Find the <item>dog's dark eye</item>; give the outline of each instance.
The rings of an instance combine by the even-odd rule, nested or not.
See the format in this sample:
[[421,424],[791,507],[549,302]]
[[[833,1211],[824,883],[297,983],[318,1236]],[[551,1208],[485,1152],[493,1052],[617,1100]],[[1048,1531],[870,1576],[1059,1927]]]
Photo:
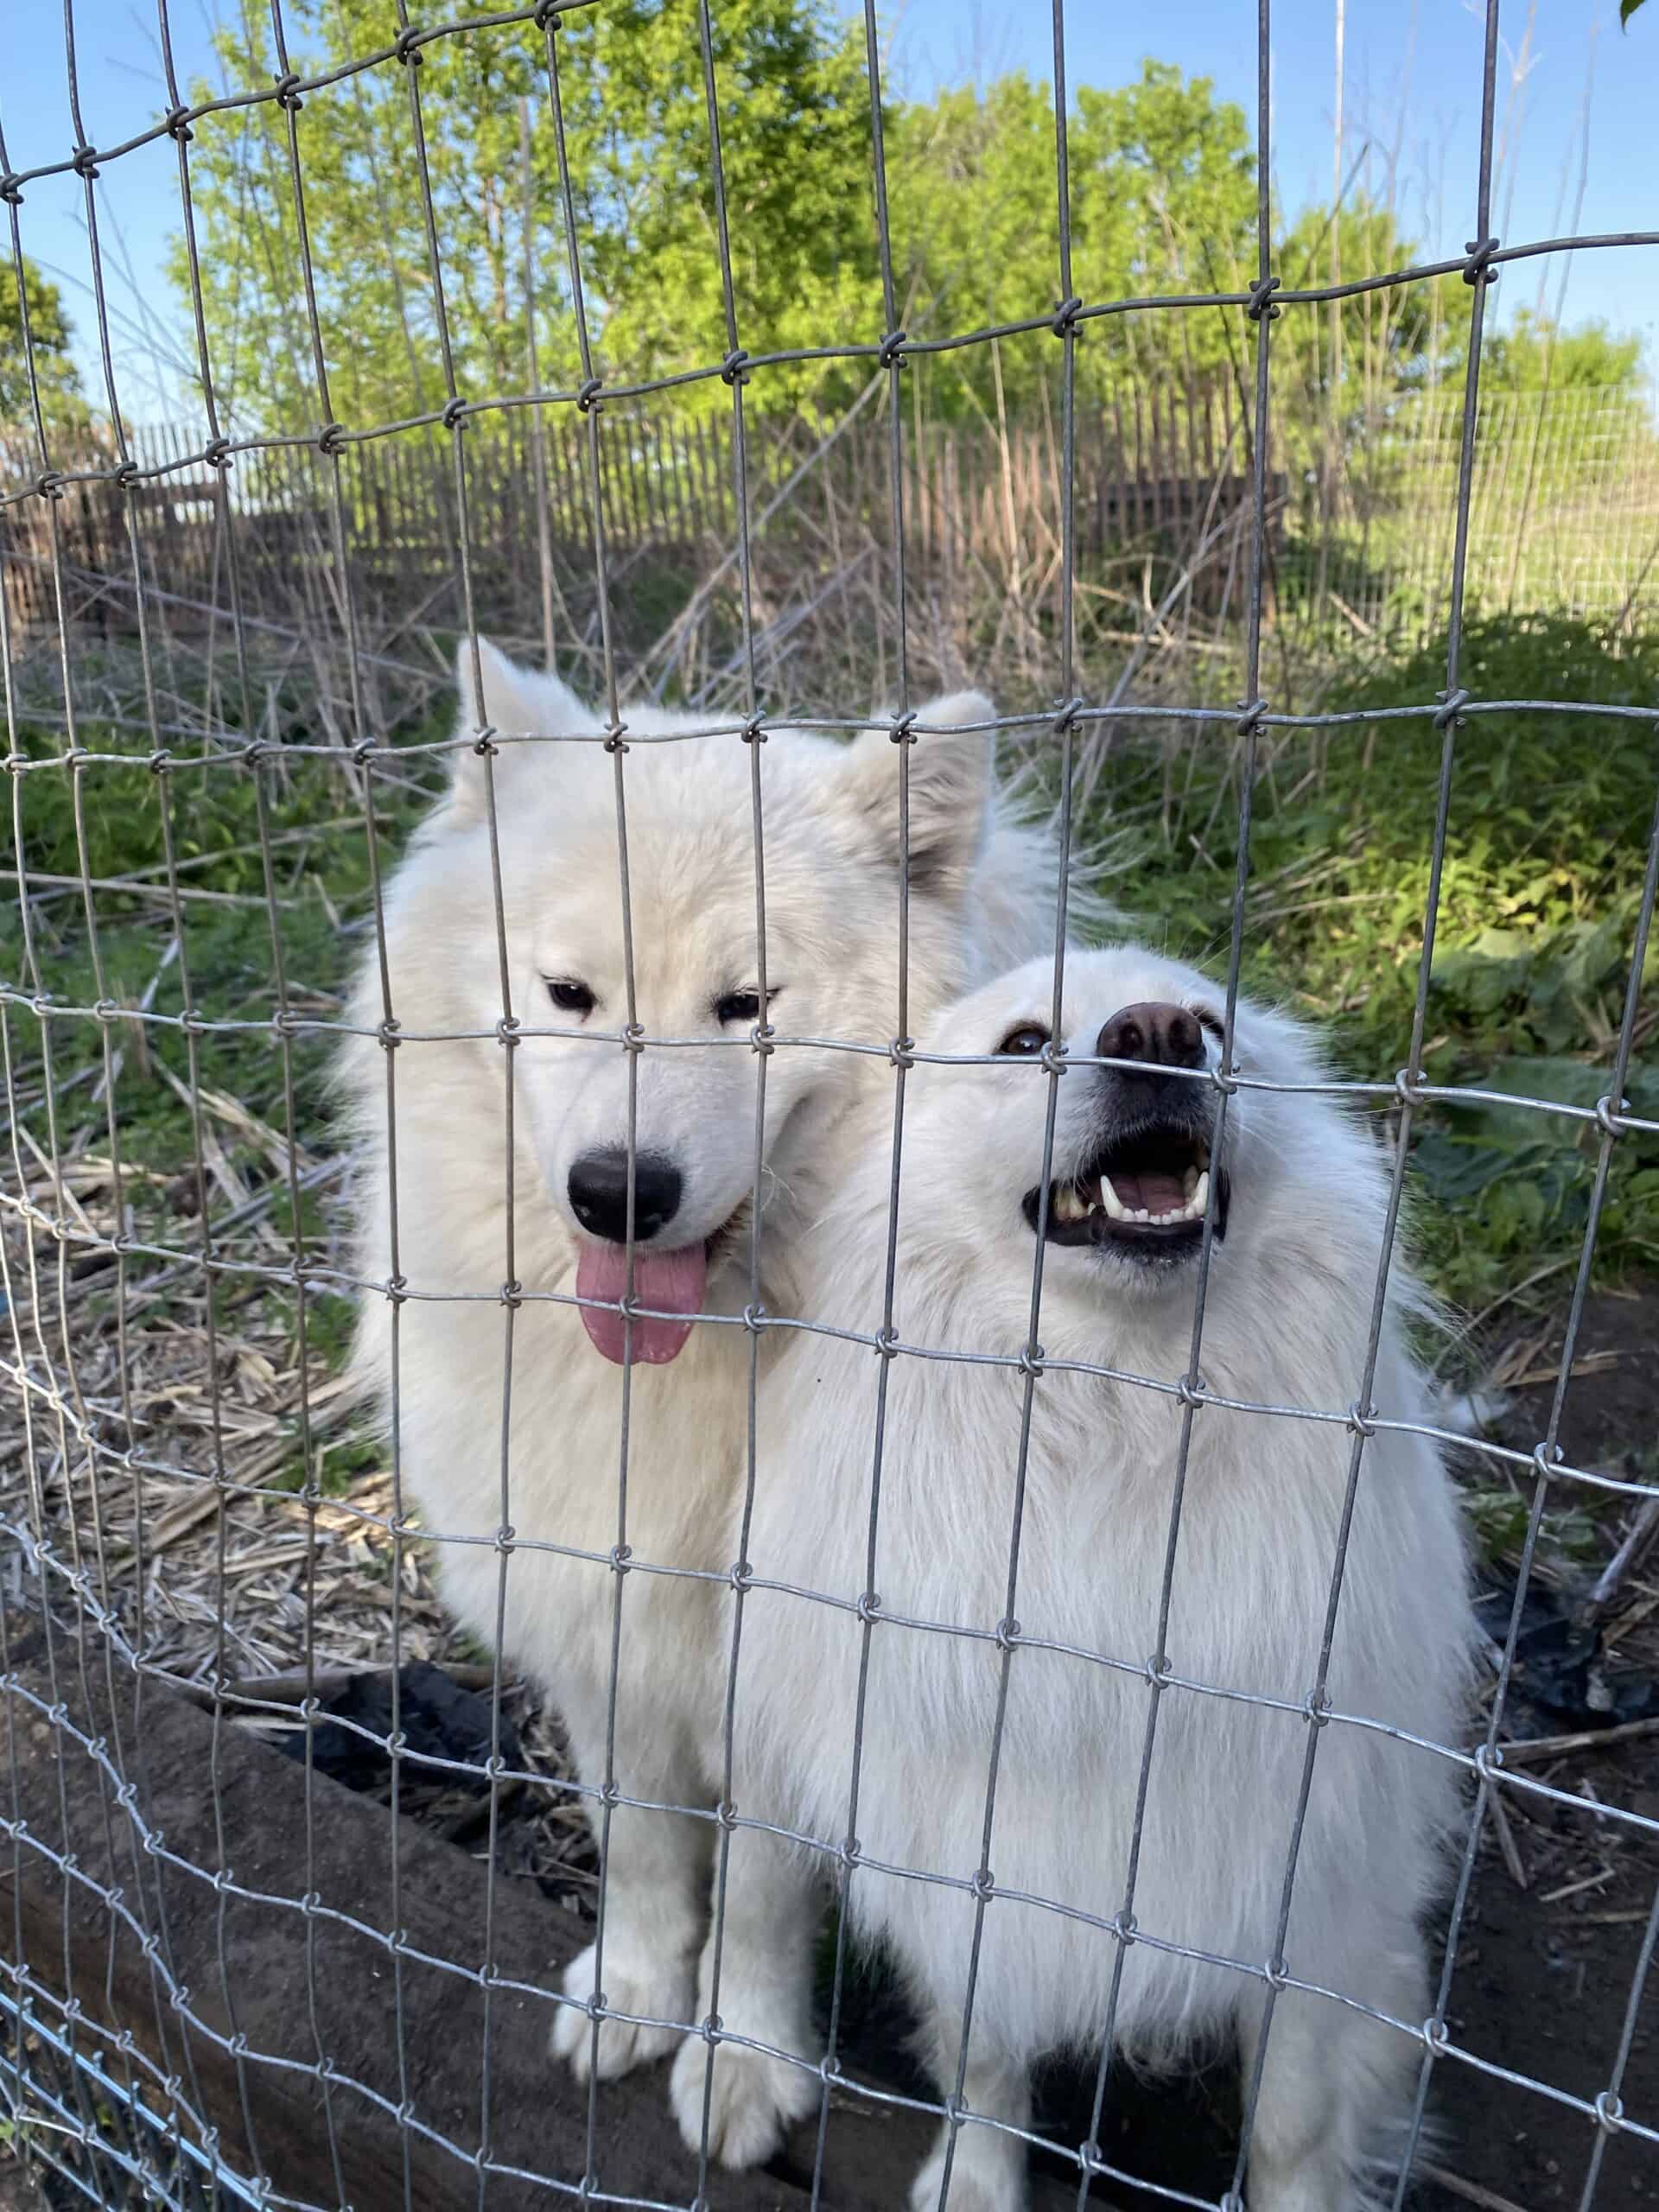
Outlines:
[[[752,1026],[762,1020],[763,1004],[760,993],[750,990],[729,993],[716,1001],[715,1011],[717,1020],[722,1024],[741,1023]],[[773,991],[767,994],[768,1001],[778,995]]]
[[594,995],[588,987],[575,978],[548,979],[547,988],[553,1005],[560,1010],[584,1016],[594,1009],[596,1001]]
[[1050,1033],[1043,1027],[1037,1025],[1023,1025],[1011,1031],[996,1048],[1000,1055],[1014,1057],[1035,1057],[1040,1054],[1050,1041]]

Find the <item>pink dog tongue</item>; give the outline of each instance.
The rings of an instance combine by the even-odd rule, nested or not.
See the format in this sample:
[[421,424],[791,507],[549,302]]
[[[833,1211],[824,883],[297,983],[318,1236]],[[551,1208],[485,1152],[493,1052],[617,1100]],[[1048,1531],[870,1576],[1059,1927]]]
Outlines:
[[[634,1257],[633,1294],[636,1306],[686,1317],[683,1320],[643,1318],[636,1313],[630,1332],[621,1313],[585,1304],[580,1309],[583,1325],[593,1344],[606,1358],[620,1365],[626,1361],[666,1364],[680,1352],[691,1332],[692,1319],[701,1309],[707,1276],[707,1248],[699,1243],[664,1253],[637,1248]],[[626,1252],[623,1244],[583,1243],[578,1264],[575,1288],[579,1298],[620,1302],[626,1288]]]

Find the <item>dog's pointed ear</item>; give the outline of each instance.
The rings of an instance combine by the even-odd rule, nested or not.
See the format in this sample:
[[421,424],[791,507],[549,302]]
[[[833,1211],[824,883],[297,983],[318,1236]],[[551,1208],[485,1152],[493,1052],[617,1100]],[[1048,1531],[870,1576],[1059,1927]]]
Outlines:
[[[462,639],[456,654],[456,683],[460,701],[455,737],[474,740],[485,730],[508,740],[533,736],[559,737],[594,730],[594,716],[556,677],[518,666],[488,639],[480,636],[475,663],[471,639]],[[454,752],[450,795],[442,813],[445,825],[461,826],[483,819],[487,804],[483,757],[469,743]],[[512,743],[501,744],[495,755],[494,780],[499,795],[504,777],[516,780],[557,751],[557,747]]]
[[900,865],[901,846],[907,844],[911,889],[950,900],[963,896],[987,840],[994,787],[994,706],[982,694],[965,691],[935,699],[918,709],[914,719],[920,727],[908,742],[908,837],[901,839],[899,747],[888,729],[866,731],[848,748],[843,780],[861,837],[869,839],[896,871]]

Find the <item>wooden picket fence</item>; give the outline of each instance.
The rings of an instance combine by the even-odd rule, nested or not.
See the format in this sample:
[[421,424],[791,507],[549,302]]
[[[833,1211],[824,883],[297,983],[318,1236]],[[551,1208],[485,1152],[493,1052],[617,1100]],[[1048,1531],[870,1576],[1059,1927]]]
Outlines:
[[[118,639],[135,632],[141,594],[179,639],[222,628],[232,612],[391,652],[413,632],[454,632],[467,623],[549,646],[596,637],[597,507],[616,643],[641,653],[733,570],[739,528],[729,418],[604,412],[594,503],[586,422],[564,404],[509,408],[469,419],[460,442],[440,429],[410,429],[346,443],[335,461],[308,442],[239,453],[227,473],[228,531],[196,429],[147,428],[129,435],[136,481],[77,481],[0,509],[0,559],[11,631],[22,645],[60,626]],[[1649,404],[1594,392],[1495,396],[1482,405],[1469,550],[1469,602],[1630,618],[1659,581],[1659,443]],[[1249,429],[1233,386],[1223,381],[1128,392],[1077,426],[1077,576],[1132,630],[1187,570],[1183,607],[1224,624],[1242,608],[1250,481]],[[1443,618],[1452,550],[1460,414],[1456,394],[1422,393],[1347,427],[1335,504],[1285,433],[1293,464],[1269,476],[1267,619],[1348,626],[1365,636],[1430,633]],[[1054,420],[929,422],[905,421],[903,493],[906,570],[919,602],[946,610],[1007,600],[1039,623],[1052,615],[1061,563],[1062,461]],[[747,454],[752,556],[769,620],[855,570],[889,575],[893,546],[891,428],[879,403],[836,425],[758,423]],[[24,441],[0,434],[0,483],[28,482],[39,472]],[[114,464],[108,437],[55,461],[65,476]]]
[[[223,618],[233,599],[257,613],[307,606],[339,615],[338,545],[344,543],[357,613],[374,633],[416,619],[439,626],[464,622],[458,479],[452,437],[438,429],[407,430],[343,446],[337,464],[309,444],[276,445],[236,455],[226,477],[233,542],[226,543],[211,472],[196,461],[200,435],[179,428],[139,428],[127,440],[140,476],[124,490],[109,482],[69,482],[53,500],[26,500],[0,511],[0,555],[12,625],[23,634],[58,623],[60,576],[69,621],[120,634],[136,624],[135,536],[147,592],[164,597],[175,631]],[[596,547],[586,425],[570,407],[515,408],[471,419],[463,438],[468,582],[477,620],[518,635],[540,628],[544,549],[563,605],[585,607],[593,593]],[[1090,420],[1078,440],[1077,554],[1096,565],[1131,547],[1173,553],[1192,532],[1231,513],[1249,497],[1249,474],[1235,397],[1220,384],[1170,397],[1137,393]],[[607,410],[598,441],[600,528],[624,598],[630,575],[648,569],[654,609],[677,569],[689,588],[732,547],[738,530],[730,426],[723,417],[655,418]],[[906,441],[906,556],[945,580],[993,548],[999,562],[1038,568],[1059,543],[1060,462],[1054,424],[1027,421],[1001,434],[987,426],[924,424]],[[835,434],[804,423],[760,426],[749,434],[751,524],[892,537],[889,431],[874,410]],[[38,461],[16,437],[0,440],[0,477],[14,485],[38,476]],[[61,474],[115,464],[108,440],[55,461]]]

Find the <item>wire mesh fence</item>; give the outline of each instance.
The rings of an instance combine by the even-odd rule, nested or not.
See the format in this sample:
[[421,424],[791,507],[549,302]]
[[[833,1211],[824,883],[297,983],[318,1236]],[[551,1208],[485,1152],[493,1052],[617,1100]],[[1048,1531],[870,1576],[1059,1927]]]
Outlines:
[[[995,327],[907,338],[886,181],[878,25],[865,9],[880,330],[772,351],[741,323],[728,219],[714,4],[681,10],[699,79],[726,349],[692,374],[625,384],[601,374],[562,103],[562,23],[601,0],[414,24],[317,75],[194,106],[181,96],[163,6],[169,114],[122,143],[86,136],[68,13],[73,147],[48,169],[15,171],[0,149],[34,385],[23,276],[30,188],[72,173],[99,270],[99,206],[133,153],[170,140],[195,308],[200,436],[141,459],[118,389],[99,292],[111,454],[65,469],[35,391],[34,481],[9,497],[52,658],[24,653],[10,564],[1,615],[18,894],[16,969],[0,984],[8,1128],[4,1611],[11,1901],[5,2073],[15,2139],[68,2202],[339,2205],[583,2202],[892,2204],[943,2121],[929,2202],[982,2189],[985,2144],[1046,2142],[1046,2187],[1086,2202],[1303,2205],[1253,2151],[1280,2014],[1381,2031],[1410,2075],[1402,2155],[1386,2189],[1405,2202],[1435,2105],[1475,2081],[1515,2093],[1564,2177],[1556,2196],[1651,2189],[1659,2106],[1642,2094],[1659,1921],[1659,1811],[1546,1763],[1583,1747],[1567,1735],[1516,1740],[1510,1718],[1546,1516],[1564,1497],[1659,1510],[1652,1471],[1614,1475],[1563,1448],[1569,1384],[1622,1152],[1659,1134],[1634,1088],[1659,860],[1659,788],[1627,793],[1645,864],[1594,1098],[1489,1091],[1427,1073],[1437,921],[1462,747],[1491,717],[1597,715],[1659,734],[1659,706],[1484,696],[1465,679],[1465,633],[1484,415],[1479,390],[1487,289],[1501,268],[1571,250],[1659,246],[1659,232],[1502,243],[1491,233],[1498,0],[1487,0],[1474,235],[1462,257],[1343,284],[1286,286],[1273,266],[1268,0],[1258,8],[1257,264],[1230,291],[1089,300],[1074,284],[1061,0],[1053,10],[1053,192],[1059,213],[1052,310]],[[1067,1012],[1090,956],[1071,949],[1089,899],[1069,891],[1126,733],[1173,733],[1230,761],[1239,810],[1213,1035],[1176,1087],[1203,1101],[1205,1182],[1179,1351],[1163,1370],[1057,1351],[1044,1325],[1065,1090],[1077,1071],[1133,1065],[1102,1029],[1073,1034]],[[1473,291],[1444,555],[1443,684],[1384,711],[1277,708],[1268,669],[1279,320],[1373,289],[1465,282]],[[1107,318],[1222,313],[1249,348],[1243,499],[1228,554],[1243,613],[1236,699],[1138,698],[1080,666],[1077,349]],[[937,1042],[960,963],[938,930],[963,737],[995,734],[1052,791],[1041,884],[1023,878],[989,944],[1049,964],[1025,1084],[1045,1096],[1024,1318],[995,1342],[909,1335],[899,1191],[931,1077],[1007,1078],[993,1040]],[[1428,859],[1414,993],[1398,1064],[1338,1081],[1240,1057],[1254,805],[1281,740],[1427,726],[1436,787],[1398,795],[1422,812]],[[1438,1408],[1390,1391],[1401,1266],[1395,1251],[1414,1131],[1437,1109],[1497,1101],[1590,1162],[1591,1186],[1547,1415],[1526,1443],[1470,1440]],[[1062,407],[1051,446],[1055,533],[1029,654],[1045,703],[997,715],[970,693],[922,703],[950,657],[910,556],[918,532],[906,378],[931,356],[1015,340],[1058,349]],[[421,54],[521,25],[538,41],[581,374],[565,387],[468,394],[444,321],[446,243],[425,168]],[[1304,1402],[1237,1389],[1214,1363],[1224,1178],[1237,1122],[1289,1095],[1387,1110],[1391,1153],[1356,1294],[1363,1323],[1340,1395]],[[861,693],[808,716],[770,700],[750,393],[770,370],[838,358],[869,380],[883,431],[887,528],[871,556],[891,709],[871,747]],[[1351,1542],[1378,1459],[1475,1448],[1522,1501],[1518,1573],[1489,1624],[1491,1694],[1468,1727],[1414,1737],[1332,1696]],[[405,81],[447,389],[397,421],[337,421],[306,226],[308,141],[332,88],[368,71]],[[1622,1916],[1624,1979],[1592,2088],[1556,2046],[1491,2056],[1452,2003],[1478,1870],[1527,1816],[1588,1818],[1652,1893]],[[1296,1891],[1325,1745],[1386,1736],[1457,1779],[1462,1791],[1425,2012],[1325,1980],[1297,1958]],[[722,385],[734,633],[716,705],[700,715],[630,702],[619,569],[628,492],[618,410],[671,408],[687,384]],[[1294,1680],[1207,1679],[1183,1665],[1178,1570],[1204,1439],[1316,1437],[1333,1508]],[[193,219],[191,134],[211,111],[257,105],[277,117],[303,278],[293,327],[315,385],[310,435],[228,435],[218,404]],[[1167,1416],[1150,1617],[1082,1642],[1021,1625],[1021,1550],[1044,1404],[1075,1378]],[[1037,1895],[997,1878],[1013,1688],[1039,1660],[1110,1674],[1145,1696],[1118,1747],[1135,1810],[1110,1894]],[[594,704],[503,665],[480,634],[480,418],[512,410],[560,424],[561,469],[580,476]],[[1237,1955],[1146,1917],[1164,1893],[1154,1774],[1206,1705],[1295,1732],[1262,1942]],[[913,1377],[1007,1384],[1008,1498],[985,1618],[955,1626],[884,1607],[875,1572],[883,1514],[902,1514]],[[1109,2068],[1124,1992],[1149,1955],[1249,1993],[1253,2029],[1220,2183],[1187,2185],[1125,2162]],[[972,1864],[890,1865],[860,1846],[879,1821],[864,1689],[880,1638],[957,1639],[991,1681]],[[397,721],[396,658],[365,641],[354,457],[377,440],[445,447],[462,714]],[[1081,2126],[1055,2142],[1020,2101],[987,2105],[973,2025],[1000,1914],[1062,1921],[1109,1967]],[[839,1832],[805,1831],[743,1789],[743,1663],[757,1606],[784,1595],[843,1629],[859,1675]],[[784,1588],[752,1535],[789,1472],[767,1449],[770,1376],[793,1344],[868,1361],[861,1580]],[[874,2074],[849,2050],[859,1900],[883,1881],[962,1907],[953,2033],[935,2039],[935,2078]],[[803,1163],[779,1147],[797,1106],[819,1137],[856,1100],[881,1168],[873,1306],[800,1308],[779,1251]],[[792,1840],[839,1911],[810,2037],[755,2030],[741,1991],[755,1845]],[[839,828],[801,856],[831,759],[877,763],[862,823],[892,863],[882,963],[861,969],[836,935]],[[301,620],[273,621],[231,470],[302,450],[320,492]],[[83,480],[118,495],[140,681],[135,699],[75,618],[67,498]],[[620,948],[608,988],[577,969],[525,847],[531,761],[568,758],[569,869],[586,906],[603,899]],[[658,1158],[654,1115],[684,1078],[683,1124],[721,1157],[728,1199],[708,1232],[726,1308],[668,1278],[654,1238],[705,1170]],[[187,640],[158,571],[154,487],[211,488],[205,620]],[[722,2067],[761,2060],[793,2164],[746,2180],[724,2165]],[[541,1186],[558,1151],[543,1085],[609,1084],[608,1183]],[[389,1440],[365,1459],[334,1352],[360,1315]],[[747,948],[696,1007],[663,982],[716,910]],[[870,1001],[821,1029],[798,976],[833,947]],[[614,1266],[584,1274],[566,1204],[608,1219]],[[115,976],[110,952],[137,912],[154,968],[141,990]],[[626,2059],[677,2052],[677,2128],[658,2079],[611,2079]],[[1522,499],[1550,496],[1554,461],[1535,436]],[[1428,2160],[1451,2199],[1507,2201]],[[158,861],[134,868],[119,833],[151,825]],[[1080,1834],[1084,1797],[1026,1809]],[[368,1762],[378,1795],[349,1798],[332,1779]],[[344,938],[359,956],[354,989],[324,959]]]

